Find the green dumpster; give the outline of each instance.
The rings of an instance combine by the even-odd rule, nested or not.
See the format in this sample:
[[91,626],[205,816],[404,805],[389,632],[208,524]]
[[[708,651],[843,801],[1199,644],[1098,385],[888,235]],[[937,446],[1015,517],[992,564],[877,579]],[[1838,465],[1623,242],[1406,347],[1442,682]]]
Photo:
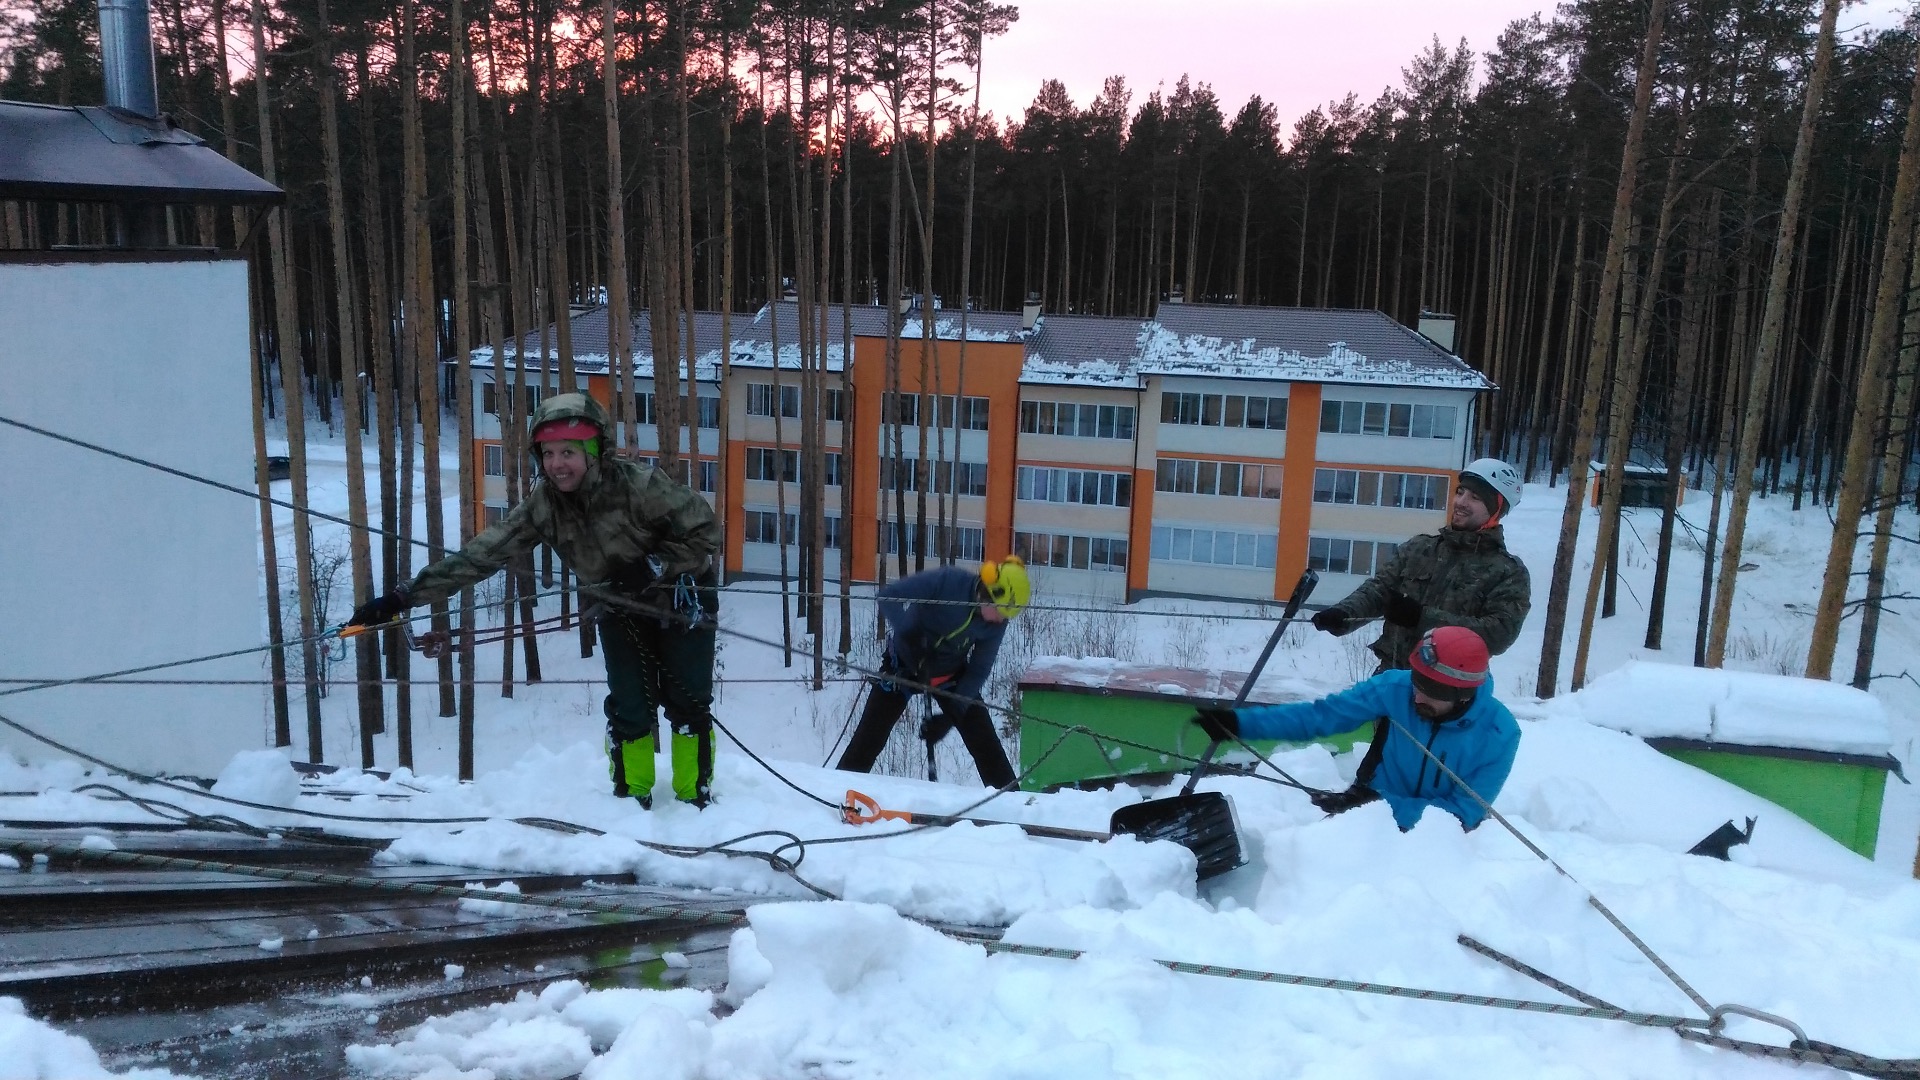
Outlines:
[[1891,756],[1834,752],[1775,746],[1751,746],[1687,738],[1660,737],[1643,740],[1663,754],[1700,769],[1789,810],[1851,850],[1871,860],[1875,854],[1887,773],[1898,773],[1901,765]]
[[[1078,661],[1053,658],[1036,662],[1020,680],[1020,765],[1026,790],[1049,790],[1065,786],[1087,786],[1127,779],[1150,783],[1187,770],[1208,746],[1204,734],[1187,722],[1198,705],[1230,705],[1247,674],[1240,672],[1122,664],[1099,660]],[[1270,704],[1309,700],[1309,695],[1255,687],[1245,704]],[[1316,741],[1340,753],[1368,737],[1370,729],[1366,727]],[[1265,756],[1277,748],[1307,744],[1254,741],[1253,745]]]

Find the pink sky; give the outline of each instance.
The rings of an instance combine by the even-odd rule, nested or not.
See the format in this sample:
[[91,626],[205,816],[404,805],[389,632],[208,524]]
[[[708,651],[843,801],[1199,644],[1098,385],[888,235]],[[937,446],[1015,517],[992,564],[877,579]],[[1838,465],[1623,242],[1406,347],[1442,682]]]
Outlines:
[[[1003,118],[1020,118],[1046,77],[1062,80],[1076,104],[1085,108],[1111,73],[1125,75],[1136,107],[1157,84],[1169,91],[1183,73],[1212,85],[1228,118],[1255,92],[1277,106],[1283,133],[1307,110],[1353,91],[1369,103],[1387,86],[1401,83],[1401,68],[1437,34],[1450,50],[1463,36],[1477,56],[1491,50],[1508,21],[1553,9],[1553,0],[1015,0],[1021,15],[1008,34],[987,43],[982,107]],[[1891,23],[1903,0],[1869,0],[1843,10],[1840,27]]]

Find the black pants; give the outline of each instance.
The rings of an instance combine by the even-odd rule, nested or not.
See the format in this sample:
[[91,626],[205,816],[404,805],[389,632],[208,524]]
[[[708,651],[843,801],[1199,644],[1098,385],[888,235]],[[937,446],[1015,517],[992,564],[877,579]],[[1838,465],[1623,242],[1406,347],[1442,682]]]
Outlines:
[[[989,787],[1004,788],[1012,784],[1016,776],[984,705],[978,701],[964,702],[942,698],[940,705],[946,725],[958,730],[984,783]],[[860,719],[836,768],[843,771],[870,772],[912,696],[897,689],[888,689],[870,682],[868,697]]]
[[[668,744],[672,751],[675,795],[684,801],[703,803],[710,795],[713,769],[712,716],[711,710],[716,631],[711,623],[695,630],[663,625],[656,618],[615,611],[600,619],[601,643],[610,691],[604,701],[616,790],[631,786],[636,793],[651,790],[651,750],[639,759],[644,776],[626,776],[620,744],[644,740],[657,747],[658,713],[663,709],[673,737]],[[711,588],[702,588],[702,601],[709,611],[717,611],[718,599]]]

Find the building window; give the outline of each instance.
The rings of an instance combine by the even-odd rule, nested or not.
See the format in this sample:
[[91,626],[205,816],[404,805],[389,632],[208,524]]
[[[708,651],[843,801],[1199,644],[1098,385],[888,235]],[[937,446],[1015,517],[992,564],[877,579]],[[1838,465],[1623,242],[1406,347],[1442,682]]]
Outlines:
[[[774,415],[775,386],[771,383],[747,383],[747,415],[770,417]],[[799,385],[783,384],[779,386],[780,415],[785,418],[798,418],[800,414],[801,391]]]
[[1133,439],[1135,430],[1135,408],[1127,405],[1097,405],[1086,403],[1039,401],[1022,401],[1020,411],[1020,429],[1021,433],[1093,438]]
[[1283,467],[1278,465],[1264,465],[1252,463],[1161,458],[1156,464],[1156,490],[1164,492],[1272,499],[1281,499]]
[[1251,568],[1273,569],[1276,565],[1277,535],[1270,533],[1258,534],[1200,527],[1156,525],[1152,528],[1150,557],[1156,561],[1210,564]]
[[[638,391],[635,395],[636,424],[658,424],[658,417],[656,394],[651,391]],[[700,395],[697,400],[699,409],[698,427],[702,429],[719,429],[720,401],[717,396]],[[680,400],[684,409],[684,399]]]
[[1446,405],[1405,404],[1329,399],[1322,402],[1320,428],[1321,433],[1377,435],[1425,439],[1454,439],[1458,408]]
[[1034,532],[1016,532],[1014,539],[1014,550],[1030,565],[1075,569],[1124,572],[1127,568],[1128,542],[1125,538],[1102,537]]
[[1399,545],[1394,543],[1321,536],[1309,536],[1308,564],[1311,569],[1332,573],[1344,573],[1370,577],[1390,560]]
[[[927,554],[938,557],[948,549],[946,539],[951,533],[955,539],[954,556],[961,560],[980,561],[985,559],[984,528],[975,526],[939,526],[930,524],[925,528],[934,549]],[[879,522],[879,548],[884,555],[899,555],[903,533],[908,556],[917,556],[917,529],[910,523],[904,525],[897,521]]]
[[1286,430],[1288,398],[1249,395],[1189,393],[1162,393],[1162,423],[1171,424],[1276,430]]
[[[745,542],[754,543],[779,544],[782,538],[780,513],[776,510],[749,509],[743,511]],[[829,514],[825,516],[826,549],[839,549],[841,520],[837,515]],[[800,542],[798,513],[789,509],[785,515],[785,539],[788,544],[797,546]]]
[[[511,406],[515,399],[515,387],[510,383],[499,385],[490,382],[482,384],[482,412],[499,417],[502,406]],[[523,419],[531,416],[548,393],[546,389],[536,383],[525,387],[527,403],[517,414]]]
[[496,524],[504,520],[508,513],[508,508],[504,506],[486,504],[484,508],[485,512],[485,521],[488,526]]
[[[957,399],[951,395],[933,398],[937,403],[937,427],[954,428],[958,409],[958,426],[965,430],[988,430],[991,399],[983,397],[968,397]],[[903,426],[918,426],[920,399],[918,394],[886,392],[882,402],[882,423],[890,424],[896,422]]]
[[1131,505],[1131,477],[1123,473],[1042,467],[1020,466],[1017,471],[1017,499],[1033,501],[1126,507]]
[[[957,491],[953,481],[955,462],[939,461],[931,464],[929,470],[932,480],[931,493],[973,496],[985,496],[987,492],[987,467],[985,463],[959,462]],[[893,490],[896,486],[908,492],[918,491],[918,472],[915,459],[902,459],[898,473],[899,485],[894,484],[896,473],[893,459],[883,459],[880,464],[880,489]]]
[[483,469],[484,475],[491,476],[504,476],[504,454],[503,447],[499,444],[486,444],[483,448],[483,456],[484,460]]
[[1423,510],[1442,509],[1448,504],[1451,485],[1450,477],[1433,474],[1410,474],[1362,470],[1316,469],[1313,498],[1316,503],[1340,504]]
[[[802,482],[801,456],[799,450],[756,447],[749,447],[746,452],[746,478],[750,480]],[[824,456],[825,486],[839,486],[841,482],[841,453],[828,451]]]
[[704,493],[714,493],[717,489],[718,461],[713,459],[704,459],[699,461],[697,470],[698,482],[697,490]]

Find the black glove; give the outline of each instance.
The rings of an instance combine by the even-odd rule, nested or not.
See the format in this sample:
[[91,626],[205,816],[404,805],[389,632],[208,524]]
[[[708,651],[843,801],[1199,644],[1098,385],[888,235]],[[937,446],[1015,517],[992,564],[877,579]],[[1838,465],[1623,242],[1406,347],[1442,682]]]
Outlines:
[[955,716],[943,709],[924,718],[920,727],[920,738],[930,746],[939,742],[956,727]]
[[1392,591],[1387,594],[1384,618],[1388,623],[1410,629],[1416,629],[1420,622],[1423,610],[1422,604],[1400,592]]
[[1360,784],[1356,784],[1344,791],[1332,792],[1314,792],[1309,796],[1315,806],[1331,816],[1380,799],[1379,794],[1371,788]]
[[1355,622],[1351,617],[1335,608],[1329,608],[1316,613],[1311,620],[1311,624],[1317,629],[1337,637],[1345,636],[1355,628]]
[[1203,707],[1196,710],[1190,721],[1204,731],[1210,739],[1221,741],[1235,741],[1238,737],[1240,729],[1236,711],[1230,708],[1214,707]]
[[381,625],[392,621],[407,611],[411,605],[404,589],[382,595],[357,607],[347,621],[347,625],[365,627]]

